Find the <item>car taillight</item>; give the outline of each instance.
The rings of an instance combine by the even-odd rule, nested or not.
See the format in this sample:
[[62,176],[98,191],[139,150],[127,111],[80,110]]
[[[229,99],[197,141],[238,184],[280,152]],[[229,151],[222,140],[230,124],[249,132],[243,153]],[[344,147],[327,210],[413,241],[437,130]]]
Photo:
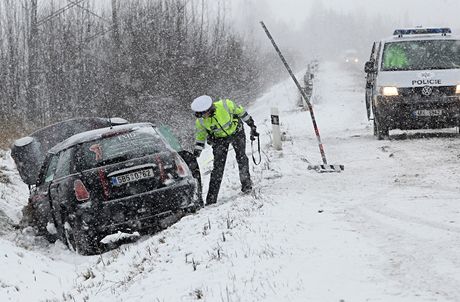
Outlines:
[[74,188],[76,199],[81,202],[88,200],[90,196],[88,191],[81,180],[75,180],[74,183]]
[[157,156],[156,159],[157,164],[159,168],[160,174],[160,179],[162,184],[166,184],[164,183],[170,178],[167,178],[167,176],[165,172],[164,166],[160,156]]
[[185,177],[189,175],[189,171],[188,167],[182,158],[181,158],[177,155],[176,154],[175,161],[176,167],[176,171],[179,177]]
[[109,194],[109,186],[107,178],[105,174],[105,173],[104,169],[100,168],[98,171],[99,177],[102,185],[103,191],[104,200],[108,200]]

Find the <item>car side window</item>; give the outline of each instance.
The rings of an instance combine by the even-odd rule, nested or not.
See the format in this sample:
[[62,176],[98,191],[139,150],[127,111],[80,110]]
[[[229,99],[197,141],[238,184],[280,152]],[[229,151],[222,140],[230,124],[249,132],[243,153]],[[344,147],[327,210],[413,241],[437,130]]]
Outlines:
[[51,182],[54,178],[58,160],[59,156],[57,155],[53,155],[52,158],[51,158],[47,169],[45,175],[44,183],[46,183]]
[[70,148],[61,152],[58,160],[55,175],[56,179],[57,178],[63,177],[68,175],[71,174],[72,168],[71,168],[73,152],[74,148]]

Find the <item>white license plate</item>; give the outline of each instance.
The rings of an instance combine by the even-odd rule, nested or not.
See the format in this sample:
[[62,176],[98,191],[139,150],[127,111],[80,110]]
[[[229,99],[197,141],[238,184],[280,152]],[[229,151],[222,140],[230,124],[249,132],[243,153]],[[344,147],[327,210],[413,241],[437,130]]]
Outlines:
[[443,114],[443,110],[441,109],[433,109],[429,110],[425,109],[423,110],[418,110],[414,111],[414,114],[417,116],[439,116]]
[[112,177],[111,180],[113,185],[120,185],[131,182],[136,181],[147,178],[153,177],[153,169],[143,169],[145,170],[141,170],[134,172],[121,175]]

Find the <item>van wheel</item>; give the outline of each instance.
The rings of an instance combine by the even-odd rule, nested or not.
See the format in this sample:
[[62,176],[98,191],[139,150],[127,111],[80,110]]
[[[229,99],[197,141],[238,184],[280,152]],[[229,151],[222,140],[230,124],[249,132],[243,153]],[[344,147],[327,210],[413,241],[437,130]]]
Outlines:
[[374,136],[376,136],[378,140],[384,140],[384,139],[389,137],[389,128],[382,123],[379,119],[377,115],[374,116],[373,124],[374,132]]

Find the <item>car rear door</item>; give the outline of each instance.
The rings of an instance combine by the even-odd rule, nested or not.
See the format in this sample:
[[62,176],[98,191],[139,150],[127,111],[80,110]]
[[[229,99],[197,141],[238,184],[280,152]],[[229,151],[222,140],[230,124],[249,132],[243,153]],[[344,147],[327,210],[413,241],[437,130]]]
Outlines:
[[112,134],[97,140],[81,144],[78,151],[79,165],[83,183],[90,193],[91,199],[96,202],[117,199],[154,190],[166,186],[168,180],[174,181],[175,175],[175,152],[168,148],[162,138],[150,127],[144,127],[149,129],[143,129],[124,133]]

